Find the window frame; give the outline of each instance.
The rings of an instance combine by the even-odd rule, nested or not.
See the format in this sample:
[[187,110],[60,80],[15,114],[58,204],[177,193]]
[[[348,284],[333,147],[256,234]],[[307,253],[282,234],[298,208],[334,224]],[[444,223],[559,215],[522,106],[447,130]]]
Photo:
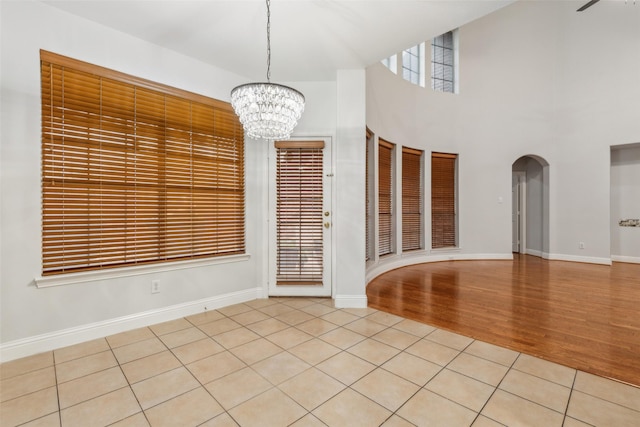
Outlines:
[[325,220],[323,216],[324,190],[323,175],[325,142],[321,140],[315,141],[274,141],[276,153],[276,279],[277,285],[322,285],[324,272],[323,224]]
[[431,250],[459,248],[458,205],[458,170],[459,158],[458,154],[435,152],[431,152]]
[[[431,88],[435,91],[447,93],[458,93],[458,43],[458,30],[456,29],[447,32],[435,37],[431,41]],[[439,50],[442,50],[441,60],[437,60]],[[446,42],[444,37],[449,37],[449,34],[451,39],[450,43]],[[446,70],[449,70],[451,78],[446,78]],[[446,87],[450,84],[450,88]]]
[[398,69],[398,55],[394,54],[381,60],[381,63],[392,72],[397,75]]
[[[149,270],[166,270],[168,265],[175,265],[175,268],[185,268],[189,265],[203,265],[216,264],[224,262],[248,259],[246,252],[245,177],[244,154],[244,134],[240,123],[232,108],[228,103],[137,77],[53,53],[40,50],[41,64],[43,100],[42,109],[42,159],[43,163],[42,176],[42,219],[43,223],[42,244],[42,279],[35,282],[39,287],[60,284],[68,277],[72,281],[85,281],[95,277],[125,276]],[[206,219],[203,222],[202,212],[211,212],[204,205],[211,201],[206,194],[211,194],[211,188],[215,188],[218,194],[226,192],[232,196],[217,196],[225,199],[217,198],[218,203],[227,203],[222,200],[234,200],[224,209],[231,209],[231,216],[228,212],[223,216],[209,217],[214,219],[218,217],[218,222],[230,221],[236,229],[232,236],[227,235],[231,242],[231,248],[220,252],[204,251],[208,253],[198,253],[198,249],[193,249],[198,243],[192,243],[191,255],[181,256],[157,257],[151,260],[138,257],[130,260],[112,262],[104,264],[99,262],[87,261],[85,265],[72,264],[63,262],[51,261],[50,254],[45,247],[47,242],[60,245],[60,239],[65,237],[58,237],[47,229],[45,216],[51,213],[51,205],[46,205],[53,200],[50,196],[45,194],[46,187],[52,185],[46,183],[56,172],[51,172],[51,162],[58,162],[48,158],[51,149],[65,144],[54,140],[64,141],[66,131],[63,122],[67,119],[59,117],[55,118],[49,114],[59,108],[60,113],[70,117],[74,114],[83,114],[88,117],[87,122],[94,123],[96,118],[101,117],[98,121],[98,125],[87,125],[86,137],[77,137],[77,145],[101,145],[106,138],[107,131],[102,128],[102,120],[106,123],[114,117],[124,114],[125,110],[119,110],[119,101],[110,106],[118,104],[108,115],[103,112],[102,101],[102,85],[107,83],[112,87],[126,86],[128,90],[138,90],[154,94],[165,99],[177,100],[189,103],[190,129],[182,134],[189,134],[191,151],[188,156],[190,158],[191,182],[188,194],[192,194],[190,220],[192,237],[199,234],[204,239],[210,242],[211,236]],[[202,119],[196,120],[194,111],[209,111],[218,113],[218,123],[221,119],[224,123],[217,126],[225,126],[225,135],[231,133],[233,137],[232,141],[224,143],[231,146],[233,165],[220,166],[223,157],[218,157],[208,152],[208,158],[214,159],[218,171],[228,167],[232,168],[232,181],[223,183],[221,181],[214,187],[209,187],[206,173],[202,176],[202,171],[209,171],[209,166],[196,170],[193,165],[199,163],[205,143],[199,140],[208,138],[201,127]],[[48,90],[54,90],[50,83],[45,81],[44,72],[48,65],[48,73],[56,68],[62,77],[67,69],[71,75],[86,76],[95,82],[99,82],[100,91],[99,112],[97,116],[93,107],[88,107],[80,106],[74,109],[67,106],[56,106],[57,100],[51,100],[55,103],[45,105],[45,88],[46,82]],[[135,138],[128,133],[115,129],[110,136],[119,141],[111,145],[126,144],[123,140]],[[93,166],[88,166],[86,174],[87,178],[87,185],[95,185],[93,180],[103,181],[103,178],[92,177]],[[207,142],[208,145],[215,146],[218,154],[222,152],[221,142]],[[131,125],[130,119],[117,119],[122,123],[126,122],[127,130]],[[217,134],[221,128],[211,136],[215,140],[223,138],[222,134]],[[229,172],[214,176],[223,179],[230,176]],[[204,192],[204,196],[196,196],[193,188],[200,188],[196,191]],[[164,116],[165,123],[161,129],[169,129],[166,123],[166,110]],[[118,162],[117,150],[110,152]],[[167,130],[165,134],[163,145],[167,144]],[[198,230],[194,229],[196,223],[201,224]],[[111,172],[113,176],[117,176],[122,180],[120,175]],[[70,80],[68,90],[73,90]],[[179,157],[186,157],[183,153],[179,152]],[[113,229],[121,228],[120,224],[113,227]],[[171,127],[172,132],[179,128]],[[59,253],[66,252],[63,248]],[[82,89],[82,85],[75,88]],[[130,115],[132,111],[125,111]],[[228,229],[223,227],[219,231]],[[126,192],[130,190],[117,190]],[[63,86],[61,90],[67,90]],[[198,242],[197,239],[190,242]],[[122,237],[115,237],[116,240]]]
[[[378,189],[377,193],[378,217],[378,234],[377,239],[378,243],[377,256],[382,257],[396,253],[395,240],[395,193],[394,189],[395,185],[395,161],[396,145],[378,137]],[[381,218],[387,218],[384,222]]]
[[376,200],[374,179],[375,181],[374,167],[375,163],[374,150],[374,135],[367,127],[366,131],[365,148],[365,223],[365,261],[372,261],[375,257],[375,249],[374,245],[375,229],[374,216],[375,218],[375,204]]
[[[413,84],[424,87],[425,85],[425,43],[423,42],[402,51],[402,58],[401,62],[402,74],[403,79]],[[406,60],[410,61],[408,65],[406,64]],[[407,78],[406,73],[409,73],[409,78]]]
[[424,249],[423,214],[424,210],[423,169],[423,165],[424,151],[402,146],[402,251],[405,252]]

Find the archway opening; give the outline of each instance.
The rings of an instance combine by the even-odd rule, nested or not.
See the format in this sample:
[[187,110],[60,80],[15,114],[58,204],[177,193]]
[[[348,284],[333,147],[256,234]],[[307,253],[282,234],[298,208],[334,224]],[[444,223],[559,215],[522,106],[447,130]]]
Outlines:
[[549,163],[543,158],[536,155],[528,154],[517,159],[512,165],[512,251],[516,253],[528,254],[545,258],[549,258]]

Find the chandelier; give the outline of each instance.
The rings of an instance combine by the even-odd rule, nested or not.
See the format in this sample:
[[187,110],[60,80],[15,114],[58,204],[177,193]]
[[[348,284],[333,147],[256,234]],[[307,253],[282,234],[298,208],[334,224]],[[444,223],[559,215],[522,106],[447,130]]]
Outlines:
[[270,42],[270,0],[266,0],[267,10],[267,82],[248,83],[235,87],[231,92],[231,103],[242,124],[246,134],[250,137],[272,140],[289,138],[304,110],[305,98],[300,92],[290,87],[270,82],[271,49]]

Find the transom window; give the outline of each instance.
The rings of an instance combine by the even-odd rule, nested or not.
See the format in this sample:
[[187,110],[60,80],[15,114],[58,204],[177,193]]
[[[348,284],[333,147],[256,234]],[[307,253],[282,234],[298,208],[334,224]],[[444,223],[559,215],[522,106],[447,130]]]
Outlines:
[[431,81],[433,89],[437,91],[455,93],[454,46],[454,32],[450,31],[432,39],[432,58],[431,65],[432,77]]
[[397,55],[395,54],[388,57],[386,58],[381,61],[383,65],[389,69],[391,71],[396,74],[397,74]]
[[403,51],[402,58],[402,64],[403,78],[408,81],[414,84],[424,86],[423,60],[424,56],[424,43],[417,45]]

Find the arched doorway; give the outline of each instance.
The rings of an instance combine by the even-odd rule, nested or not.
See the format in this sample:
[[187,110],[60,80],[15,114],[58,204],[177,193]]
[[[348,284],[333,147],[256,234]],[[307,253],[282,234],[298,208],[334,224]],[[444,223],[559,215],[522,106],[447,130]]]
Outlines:
[[526,155],[517,159],[512,165],[512,252],[528,254],[545,258],[549,258],[549,164],[544,158],[534,155]]

